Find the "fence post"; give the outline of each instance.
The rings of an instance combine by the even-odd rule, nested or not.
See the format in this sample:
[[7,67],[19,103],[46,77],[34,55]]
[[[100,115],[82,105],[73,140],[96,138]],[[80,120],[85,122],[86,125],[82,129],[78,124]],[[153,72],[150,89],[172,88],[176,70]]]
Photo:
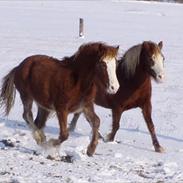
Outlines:
[[79,37],[84,38],[84,22],[83,18],[80,18],[79,21]]

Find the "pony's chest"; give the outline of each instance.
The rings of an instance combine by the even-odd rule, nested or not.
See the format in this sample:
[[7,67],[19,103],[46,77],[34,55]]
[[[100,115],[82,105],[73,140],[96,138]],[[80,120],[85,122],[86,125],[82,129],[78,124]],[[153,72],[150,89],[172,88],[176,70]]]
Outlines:
[[88,105],[92,104],[94,101],[95,96],[96,92],[94,88],[90,90],[86,92],[86,91],[79,95],[74,96],[70,98],[67,104],[69,111],[73,113],[74,112],[78,113],[81,112],[82,112],[83,108],[87,106]]
[[124,106],[125,110],[131,109],[132,108],[141,107],[146,101],[150,99],[151,95],[151,91],[150,88],[143,87],[139,87],[138,89],[133,91],[128,97],[124,98],[123,102],[122,100],[122,105]]

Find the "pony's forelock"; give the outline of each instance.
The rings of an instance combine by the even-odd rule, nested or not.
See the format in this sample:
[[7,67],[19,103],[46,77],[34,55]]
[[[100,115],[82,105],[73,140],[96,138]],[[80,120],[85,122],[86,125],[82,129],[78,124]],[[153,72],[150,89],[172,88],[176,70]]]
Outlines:
[[75,58],[76,58],[82,53],[88,54],[93,52],[94,51],[100,55],[101,57],[101,59],[108,58],[112,58],[116,57],[118,52],[118,48],[116,47],[110,46],[105,43],[101,42],[90,42],[88,43],[82,44],[79,48],[77,52],[75,54]]

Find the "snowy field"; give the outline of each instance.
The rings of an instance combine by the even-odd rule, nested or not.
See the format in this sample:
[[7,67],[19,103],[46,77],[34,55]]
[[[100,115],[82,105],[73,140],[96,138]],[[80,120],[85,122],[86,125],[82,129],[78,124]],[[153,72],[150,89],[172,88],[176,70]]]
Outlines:
[[[60,149],[50,149],[44,150],[37,146],[32,137],[31,132],[26,125],[22,118],[22,105],[19,98],[19,94],[17,93],[16,102],[14,107],[8,117],[0,116],[0,182],[15,183],[49,183],[53,182],[76,183],[86,183],[90,182],[103,183],[121,183],[125,182],[160,183],[172,183],[183,182],[183,82],[182,78],[183,66],[183,26],[182,22],[183,14],[183,5],[170,3],[123,1],[114,0],[114,1],[6,1],[0,1],[0,78],[7,74],[9,70],[18,64],[26,57],[33,54],[45,54],[60,58],[64,56],[73,54],[82,43],[93,41],[103,41],[110,44],[119,45],[121,54],[128,48],[145,40],[151,40],[155,42],[163,41],[164,45],[163,52],[165,56],[166,81],[162,84],[157,84],[153,82],[153,95],[152,99],[153,109],[153,118],[159,140],[161,144],[167,151],[162,154],[155,153],[152,145],[150,136],[139,109],[135,109],[124,113],[121,120],[121,127],[116,136],[116,140],[119,142],[107,143],[100,141],[96,150],[96,154],[92,157],[87,157],[86,150],[90,136],[90,127],[83,117],[80,118],[76,131],[70,135],[69,139],[61,145]],[[97,106],[96,111],[101,120],[100,130],[104,136],[109,132],[111,121],[111,111]],[[54,116],[48,120],[45,131],[48,137],[58,137],[58,124],[57,120]],[[84,18],[85,26],[85,39],[78,39],[78,22],[80,17]],[[53,160],[47,155],[57,156],[59,153],[60,157]],[[36,115],[36,107],[34,106],[33,110]]]

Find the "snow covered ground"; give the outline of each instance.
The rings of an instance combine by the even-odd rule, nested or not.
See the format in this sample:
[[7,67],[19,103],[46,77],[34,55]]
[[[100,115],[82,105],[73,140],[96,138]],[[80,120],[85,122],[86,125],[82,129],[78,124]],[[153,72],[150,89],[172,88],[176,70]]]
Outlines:
[[[165,83],[159,85],[153,82],[153,95],[152,99],[153,107],[153,118],[159,140],[162,146],[166,148],[166,153],[160,154],[154,152],[149,134],[139,109],[135,109],[124,113],[121,120],[121,127],[116,136],[116,140],[121,142],[105,143],[100,140],[94,157],[87,157],[85,151],[89,142],[90,132],[90,127],[82,116],[78,124],[76,132],[72,133],[67,141],[63,143],[59,149],[50,149],[44,150],[37,146],[32,138],[31,133],[22,118],[22,105],[17,92],[16,104],[7,118],[0,114],[0,182],[33,183],[48,182],[85,183],[89,182],[106,183],[139,182],[162,182],[183,182],[183,127],[182,123],[183,117],[183,83],[182,79],[183,61],[183,27],[182,23],[183,13],[183,5],[179,4],[150,2],[142,2],[113,0],[115,1],[10,1],[0,1],[0,78],[7,74],[8,71],[19,63],[26,57],[33,54],[45,54],[60,58],[67,55],[71,55],[82,43],[90,41],[101,41],[120,46],[121,53],[128,48],[145,40],[151,40],[157,42],[163,39],[164,45],[163,52],[165,56],[166,79]],[[97,106],[96,111],[101,120],[101,131],[104,136],[109,132],[111,121],[111,111]],[[46,130],[47,137],[57,137],[58,133],[58,125],[57,120],[54,116],[48,120]],[[85,28],[85,39],[78,39],[78,22],[80,17],[84,18]],[[53,160],[48,155],[58,155],[59,153],[60,157]],[[36,114],[36,106],[32,109]]]

